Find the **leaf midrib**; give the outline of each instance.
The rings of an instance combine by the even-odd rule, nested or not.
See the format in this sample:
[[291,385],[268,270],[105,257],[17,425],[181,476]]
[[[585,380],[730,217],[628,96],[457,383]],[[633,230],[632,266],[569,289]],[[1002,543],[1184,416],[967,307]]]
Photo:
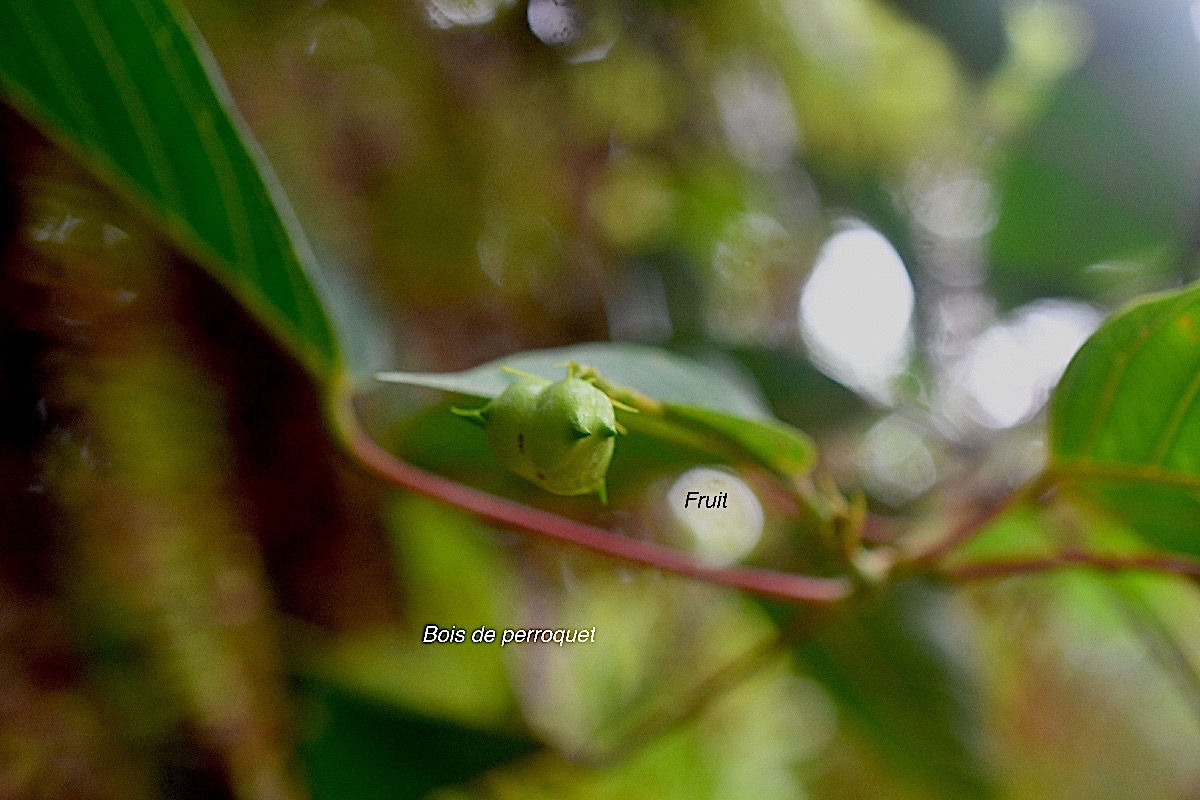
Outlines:
[[1112,462],[1102,462],[1085,459],[1073,459],[1052,462],[1045,472],[1051,482],[1060,482],[1074,480],[1106,480],[1135,482],[1200,491],[1200,474],[1185,472],[1164,467],[1158,464],[1131,464]]

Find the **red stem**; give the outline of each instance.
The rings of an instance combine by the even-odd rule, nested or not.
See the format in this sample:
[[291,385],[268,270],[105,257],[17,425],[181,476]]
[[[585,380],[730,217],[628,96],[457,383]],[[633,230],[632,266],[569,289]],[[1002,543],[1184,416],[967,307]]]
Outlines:
[[983,531],[995,520],[1010,510],[1029,500],[1035,498],[1044,490],[1047,479],[1044,475],[1033,481],[1015,489],[957,525],[943,537],[926,550],[905,560],[910,565],[927,565],[940,559],[955,548]]
[[755,568],[718,568],[705,565],[683,552],[664,546],[628,538],[607,530],[486,493],[423,470],[396,458],[369,437],[359,423],[350,391],[342,387],[332,394],[334,426],[348,449],[364,467],[384,481],[463,509],[491,522],[524,530],[591,550],[609,557],[784,600],[814,604],[833,603],[847,598],[852,592],[852,583],[846,578],[815,577]]
[[1200,560],[1181,556],[1159,554],[1105,555],[1072,550],[1045,557],[1023,558],[970,564],[941,568],[941,574],[954,580],[986,580],[1071,567],[1082,567],[1108,571],[1140,570],[1161,572],[1200,578]]

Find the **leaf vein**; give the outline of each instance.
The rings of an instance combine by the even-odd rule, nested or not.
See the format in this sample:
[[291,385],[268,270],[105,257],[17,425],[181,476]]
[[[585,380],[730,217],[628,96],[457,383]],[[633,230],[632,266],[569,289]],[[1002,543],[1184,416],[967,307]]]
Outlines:
[[1177,403],[1173,410],[1171,418],[1161,433],[1150,460],[1153,463],[1161,466],[1177,442],[1185,418],[1194,405],[1197,395],[1200,391],[1200,370],[1192,378],[1186,390]]
[[12,8],[18,21],[28,36],[36,51],[42,55],[44,64],[60,97],[66,101],[64,107],[68,114],[75,117],[75,122],[95,140],[111,141],[95,113],[95,108],[86,94],[77,90],[78,82],[56,41],[38,17],[32,7],[24,0],[13,0]]
[[1053,464],[1048,473],[1051,478],[1115,480],[1171,486],[1186,489],[1200,491],[1200,474],[1188,473],[1163,467],[1156,464],[1126,464],[1097,462],[1081,459]]
[[133,77],[128,65],[116,44],[108,27],[92,0],[75,0],[74,4],[81,20],[88,29],[98,53],[117,91],[122,98],[124,109],[129,116],[148,160],[156,183],[168,202],[177,209],[183,210],[185,206],[174,170],[171,165],[165,144],[157,132],[148,109]]
[[234,265],[245,265],[251,282],[261,285],[261,266],[255,253],[251,236],[245,225],[246,210],[241,198],[234,173],[233,160],[220,137],[211,114],[192,89],[176,50],[165,44],[152,33],[159,22],[143,0],[134,0],[134,5],[154,45],[154,49],[181,102],[189,112],[187,116],[196,131],[215,177],[221,187],[218,196],[224,216],[233,239],[235,253]]
[[1081,441],[1081,448],[1085,450],[1090,449],[1095,443],[1108,417],[1122,382],[1127,373],[1133,358],[1147,340],[1169,323],[1178,309],[1192,301],[1191,293],[1185,293],[1173,303],[1168,304],[1158,316],[1147,321],[1130,344],[1113,356],[1114,364],[1108,375],[1108,379],[1098,398],[1087,430]]

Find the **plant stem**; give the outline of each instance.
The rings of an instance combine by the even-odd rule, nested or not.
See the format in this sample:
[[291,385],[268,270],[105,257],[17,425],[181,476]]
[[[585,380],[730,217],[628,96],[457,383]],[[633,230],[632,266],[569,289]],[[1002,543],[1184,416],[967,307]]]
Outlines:
[[829,611],[823,610],[798,610],[791,620],[776,633],[750,647],[682,694],[672,699],[645,718],[632,724],[629,729],[619,736],[616,744],[605,749],[575,754],[591,767],[600,768],[619,763],[677,727],[702,715],[714,701],[771,663],[773,659],[784,658],[788,648],[807,637],[829,616]]
[[1013,490],[956,525],[943,537],[927,549],[913,556],[904,559],[904,563],[907,567],[932,565],[957,547],[982,532],[993,522],[1007,512],[1038,497],[1047,487],[1050,480],[1048,474],[1042,474],[1036,479]]
[[1175,684],[1179,692],[1186,700],[1194,718],[1200,722],[1200,672],[1178,636],[1166,623],[1156,609],[1145,596],[1115,582],[1107,582],[1106,587],[1111,594],[1115,605],[1121,613],[1151,659],[1155,662],[1166,677]]
[[359,464],[384,481],[455,506],[494,523],[523,530],[587,549],[612,558],[788,601],[812,604],[835,603],[849,597],[853,590],[852,582],[846,578],[808,576],[747,567],[719,568],[709,566],[676,549],[623,536],[607,530],[489,494],[423,470],[395,457],[371,439],[359,424],[348,380],[337,383],[330,398],[331,422],[342,443]]
[[617,743],[606,748],[572,755],[593,768],[604,768],[620,763],[666,734],[702,715],[716,698],[721,697],[770,661],[773,657],[780,658],[784,655],[779,637],[772,636],[766,640],[750,647],[747,651],[736,657],[678,698],[661,708],[620,737]]
[[1072,567],[1080,567],[1106,571],[1138,570],[1168,573],[1200,579],[1200,560],[1183,556],[1156,554],[1106,555],[1075,550],[1068,550],[1051,556],[1009,559],[940,568],[939,572],[942,576],[958,581],[987,580]]

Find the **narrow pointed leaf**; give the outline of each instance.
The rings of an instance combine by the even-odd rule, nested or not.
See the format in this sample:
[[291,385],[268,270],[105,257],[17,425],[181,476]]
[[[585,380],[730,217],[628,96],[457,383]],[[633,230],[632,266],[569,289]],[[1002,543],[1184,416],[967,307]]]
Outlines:
[[118,193],[155,220],[178,248],[206,268],[318,375],[329,375],[341,362],[334,331],[317,291],[315,260],[272,173],[238,114],[209,52],[188,18],[173,4],[163,0],[6,0],[0,3],[0,97]]

